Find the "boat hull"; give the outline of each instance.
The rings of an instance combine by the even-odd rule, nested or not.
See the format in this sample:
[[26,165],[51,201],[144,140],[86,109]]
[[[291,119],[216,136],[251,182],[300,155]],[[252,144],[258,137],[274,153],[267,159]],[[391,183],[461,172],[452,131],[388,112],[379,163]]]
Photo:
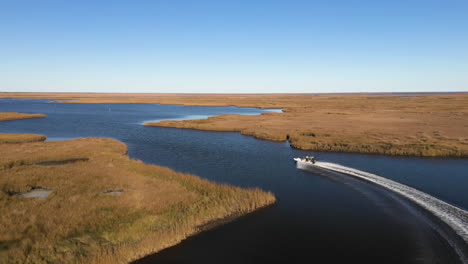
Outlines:
[[294,159],[296,163],[296,167],[299,169],[311,172],[318,174],[323,174],[327,172],[328,172],[328,170],[318,166],[311,162],[299,160]]

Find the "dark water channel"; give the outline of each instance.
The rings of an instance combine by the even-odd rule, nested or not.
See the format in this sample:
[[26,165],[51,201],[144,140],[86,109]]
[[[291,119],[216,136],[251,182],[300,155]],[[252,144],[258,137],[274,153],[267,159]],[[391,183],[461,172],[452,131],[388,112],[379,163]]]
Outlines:
[[413,187],[461,208],[468,209],[468,161],[460,159],[433,159],[335,153],[312,153],[291,149],[287,143],[278,143],[259,140],[236,133],[225,133],[150,127],[143,127],[142,123],[149,120],[195,118],[228,113],[237,114],[258,114],[266,110],[229,107],[193,107],[134,104],[56,104],[43,101],[5,101],[0,101],[0,112],[9,111],[46,114],[48,118],[0,122],[0,133],[35,133],[44,134],[51,140],[96,136],[114,138],[127,144],[130,157],[150,163],[169,167],[178,171],[191,173],[210,180],[245,187],[257,187],[274,192],[278,200],[277,204],[227,224],[192,237],[178,245],[143,259],[137,263],[391,263],[460,263],[459,259],[445,238],[437,232],[433,221],[404,199],[377,186],[338,174],[320,175],[298,170],[292,161],[293,157],[314,154],[321,160],[333,162],[371,172]]

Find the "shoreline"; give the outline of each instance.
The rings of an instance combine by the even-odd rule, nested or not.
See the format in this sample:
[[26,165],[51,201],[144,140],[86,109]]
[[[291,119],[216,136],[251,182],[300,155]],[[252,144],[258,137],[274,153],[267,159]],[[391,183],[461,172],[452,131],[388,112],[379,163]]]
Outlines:
[[206,231],[212,230],[222,226],[249,216],[262,210],[264,210],[274,206],[278,202],[275,200],[274,202],[257,208],[255,210],[245,213],[234,213],[224,217],[208,221],[208,222],[200,225],[196,227],[194,232],[189,234],[173,244],[163,248],[155,252],[150,253],[137,258],[128,262],[128,264],[137,264],[141,262],[139,261],[144,261],[144,259],[149,258],[154,255],[169,248],[177,246],[185,241],[189,239],[197,236],[197,235]]
[[259,207],[252,211],[244,214],[236,212],[222,218],[216,219],[211,220],[203,224],[196,227],[197,232],[193,234],[195,235],[205,231],[211,230],[237,220],[264,209],[266,209],[275,205],[277,201],[275,199],[275,202]]
[[[312,148],[308,147],[303,147],[300,145],[295,144],[290,139],[288,134],[285,138],[277,137],[271,137],[263,135],[259,135],[249,131],[245,131],[238,129],[228,129],[208,128],[192,127],[190,125],[185,126],[184,122],[188,122],[208,119],[211,117],[204,119],[172,120],[166,120],[155,122],[147,122],[142,125],[149,127],[172,128],[203,131],[224,133],[222,132],[239,133],[242,135],[252,137],[259,140],[264,140],[274,142],[279,142],[288,143],[291,148],[306,151],[328,152],[343,153],[358,154],[379,155],[394,156],[409,157],[438,158],[449,158],[464,159],[468,157],[468,153],[456,154],[442,154],[434,155],[432,154],[416,153],[409,148],[405,150],[410,153],[400,152],[392,152],[392,149],[367,151],[352,150],[352,148],[334,149],[332,145],[325,145],[321,147]],[[424,148],[424,143],[417,147]],[[351,147],[360,148],[359,144]],[[212,117],[219,117],[220,115]]]

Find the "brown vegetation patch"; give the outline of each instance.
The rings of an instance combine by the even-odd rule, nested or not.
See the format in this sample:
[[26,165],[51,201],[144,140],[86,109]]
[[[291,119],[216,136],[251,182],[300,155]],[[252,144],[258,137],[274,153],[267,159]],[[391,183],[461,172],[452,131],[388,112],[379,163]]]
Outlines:
[[86,158],[66,158],[68,159],[51,160],[39,161],[29,164],[25,164],[28,165],[32,165],[51,166],[60,166],[73,163],[80,162],[88,161],[90,159]]
[[27,162],[24,160],[17,160],[8,162],[1,164],[0,165],[0,169],[10,169],[14,167],[21,166],[31,166],[35,165],[51,167],[61,167],[68,164],[87,161],[90,159],[86,158],[66,158],[68,159],[49,160],[39,161]]
[[31,114],[12,112],[0,112],[0,121],[7,121],[23,119],[34,118],[43,118],[47,116],[43,114]]
[[46,137],[42,135],[34,134],[18,134],[0,133],[0,144],[5,143],[15,144],[16,143],[34,142],[45,141]]
[[[25,143],[14,145],[0,144],[0,188],[0,208],[3,215],[0,219],[0,263],[124,263],[157,251],[177,243],[186,237],[197,232],[199,227],[215,219],[222,219],[228,216],[244,214],[274,202],[274,196],[257,189],[244,189],[211,183],[195,176],[175,172],[169,169],[145,164],[139,161],[131,160],[125,155],[127,149],[125,145],[114,140],[98,138],[89,138],[66,141]],[[47,199],[22,199],[21,195],[35,190],[53,191],[48,194]],[[103,195],[104,192],[123,192],[122,195]],[[55,166],[57,161],[66,162],[66,166]],[[28,164],[28,166],[12,166],[12,164]]]

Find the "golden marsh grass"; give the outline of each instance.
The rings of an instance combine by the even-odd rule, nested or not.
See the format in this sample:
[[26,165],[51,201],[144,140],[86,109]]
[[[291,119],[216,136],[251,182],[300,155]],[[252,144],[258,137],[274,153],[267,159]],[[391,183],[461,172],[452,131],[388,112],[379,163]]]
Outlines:
[[29,114],[25,113],[9,112],[0,112],[0,121],[6,121],[23,119],[34,118],[43,118],[47,116],[43,114]]
[[[166,168],[145,164],[140,161],[130,159],[125,155],[127,150],[125,145],[112,139],[96,138],[88,138],[66,141],[21,143],[12,148],[10,144],[0,144],[0,205],[3,215],[0,219],[0,263],[125,263],[175,244],[188,236],[198,232],[201,226],[214,220],[245,214],[259,208],[274,203],[275,199],[272,194],[256,189],[246,189],[211,183],[192,175],[178,173]],[[17,195],[37,188],[52,190],[47,198],[21,198]]]
[[0,144],[3,143],[17,143],[32,142],[45,141],[46,137],[42,135],[34,134],[16,134],[4,133],[0,133]]

